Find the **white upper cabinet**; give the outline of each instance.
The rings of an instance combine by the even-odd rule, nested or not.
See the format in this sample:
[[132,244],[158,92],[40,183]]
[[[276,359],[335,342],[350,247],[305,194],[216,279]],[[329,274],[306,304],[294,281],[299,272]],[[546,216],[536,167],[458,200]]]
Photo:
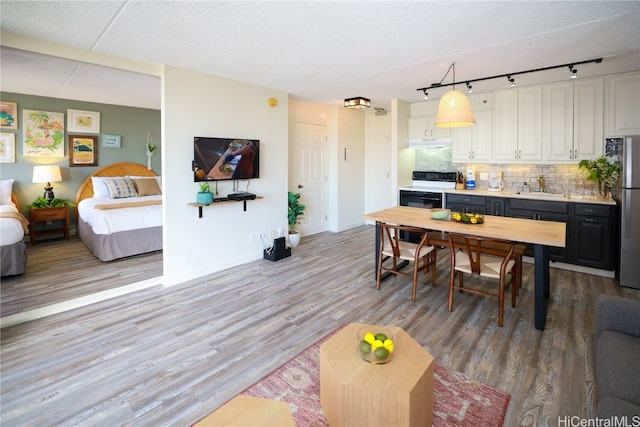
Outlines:
[[535,86],[519,89],[508,89],[495,92],[495,134],[494,159],[498,161],[523,162],[542,161],[542,86]]
[[491,111],[474,113],[476,124],[471,126],[452,128],[452,160],[456,162],[485,161],[492,160],[493,128],[493,114]]
[[606,78],[607,117],[606,123],[606,137],[633,135],[640,134],[640,73],[636,72],[627,74],[612,76]]
[[409,139],[420,138],[427,138],[450,137],[451,133],[450,128],[442,127],[435,127],[435,116],[430,116],[426,117],[417,117],[409,118]]
[[573,114],[574,118],[573,149],[573,158],[569,159],[576,162],[585,158],[596,158],[603,154],[604,140],[604,81],[601,77],[595,79],[579,80],[574,83],[574,95]]
[[549,160],[566,161],[574,158],[575,154],[573,145],[574,125],[573,115],[574,111],[573,105],[574,101],[574,87],[572,82],[547,85],[544,88],[544,113],[543,130],[545,145],[545,159]]
[[600,156],[603,150],[603,123],[604,119],[603,106],[603,92],[604,82],[602,78],[596,78],[572,82],[544,85],[544,119],[543,126],[545,146],[544,160],[571,164],[585,158],[594,158]]

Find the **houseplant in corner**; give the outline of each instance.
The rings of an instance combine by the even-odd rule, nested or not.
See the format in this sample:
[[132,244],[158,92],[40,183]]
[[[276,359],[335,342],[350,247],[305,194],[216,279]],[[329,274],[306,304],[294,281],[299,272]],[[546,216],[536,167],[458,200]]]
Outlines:
[[579,169],[584,169],[586,172],[586,179],[589,181],[595,181],[597,184],[599,193],[601,197],[607,199],[611,197],[611,189],[615,186],[620,174],[621,169],[619,162],[615,161],[604,156],[599,157],[599,158],[591,160],[583,159],[578,164]]
[[298,246],[300,238],[300,234],[295,229],[298,222],[298,218],[302,216],[306,206],[300,203],[299,199],[301,195],[297,193],[288,192],[288,214],[289,242],[290,246],[294,248]]
[[208,182],[203,182],[199,184],[200,188],[200,192],[197,193],[197,203],[202,204],[209,204],[213,202],[214,196],[210,189],[210,186]]

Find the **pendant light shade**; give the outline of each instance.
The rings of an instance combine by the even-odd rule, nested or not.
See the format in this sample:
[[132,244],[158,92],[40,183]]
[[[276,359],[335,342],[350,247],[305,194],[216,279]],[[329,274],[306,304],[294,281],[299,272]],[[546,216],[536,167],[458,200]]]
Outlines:
[[438,127],[457,127],[470,126],[475,124],[475,120],[468,98],[461,92],[454,89],[446,93],[441,99],[439,103],[435,124]]

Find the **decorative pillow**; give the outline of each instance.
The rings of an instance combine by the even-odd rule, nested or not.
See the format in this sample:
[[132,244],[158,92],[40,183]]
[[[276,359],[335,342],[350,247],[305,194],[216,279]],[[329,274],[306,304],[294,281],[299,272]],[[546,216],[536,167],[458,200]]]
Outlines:
[[12,186],[14,179],[8,179],[4,180],[0,180],[0,205],[11,205],[13,204],[11,200]]
[[109,192],[109,197],[112,199],[134,197],[138,196],[135,186],[133,182],[130,178],[122,177],[124,178],[116,178],[106,179],[104,183],[107,188]]
[[157,181],[158,185],[158,186],[160,189],[162,184],[161,180],[161,176],[158,175],[154,176],[133,176],[127,175],[127,177],[133,179],[133,180],[140,179],[154,179]]
[[140,196],[161,195],[162,193],[157,181],[157,180],[152,177],[147,179],[133,179],[133,182],[136,188],[139,197]]
[[117,178],[115,177],[94,177],[96,176],[92,177],[91,176],[93,188],[93,197],[110,197],[109,191],[105,184],[106,180]]

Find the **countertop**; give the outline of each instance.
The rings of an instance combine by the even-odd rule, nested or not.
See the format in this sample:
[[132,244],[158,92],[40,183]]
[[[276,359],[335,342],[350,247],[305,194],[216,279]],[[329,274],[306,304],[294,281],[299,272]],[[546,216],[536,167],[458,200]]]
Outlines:
[[506,191],[491,191],[478,189],[472,190],[467,190],[449,189],[444,191],[447,194],[457,194],[461,195],[512,198],[536,200],[579,203],[583,203],[609,205],[616,205],[616,202],[612,198],[606,199],[568,194],[542,193],[537,192],[525,193],[518,193]]

